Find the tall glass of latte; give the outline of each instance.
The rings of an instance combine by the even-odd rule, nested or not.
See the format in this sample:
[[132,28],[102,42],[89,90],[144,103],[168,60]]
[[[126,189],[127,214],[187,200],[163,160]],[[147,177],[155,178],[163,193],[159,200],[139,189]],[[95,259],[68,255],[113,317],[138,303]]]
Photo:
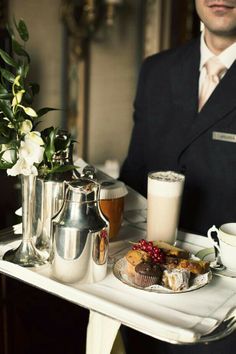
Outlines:
[[148,210],[147,215],[147,240],[155,240],[164,241],[174,245],[176,240],[182,196],[185,178],[184,175],[176,173],[172,171],[161,171],[157,172],[151,172],[148,176],[148,201],[147,205]]

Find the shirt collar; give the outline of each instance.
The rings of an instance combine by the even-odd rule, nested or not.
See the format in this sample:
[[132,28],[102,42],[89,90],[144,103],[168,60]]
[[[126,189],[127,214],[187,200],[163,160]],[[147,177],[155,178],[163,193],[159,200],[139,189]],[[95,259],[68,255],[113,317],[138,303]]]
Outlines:
[[[235,42],[218,55],[218,57],[222,64],[224,64],[227,69],[229,69],[231,65],[232,65],[236,58],[236,42]],[[214,56],[215,56],[215,54],[211,52],[209,48],[207,46],[204,39],[204,31],[202,31],[200,45],[201,57],[199,69],[201,71],[204,65],[207,61],[209,59]]]

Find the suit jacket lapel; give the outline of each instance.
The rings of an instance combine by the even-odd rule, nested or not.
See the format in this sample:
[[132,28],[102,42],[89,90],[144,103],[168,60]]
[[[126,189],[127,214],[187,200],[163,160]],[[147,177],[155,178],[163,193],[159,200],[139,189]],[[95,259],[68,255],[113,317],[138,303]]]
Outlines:
[[199,73],[200,51],[200,39],[194,41],[188,49],[184,53],[181,58],[178,57],[176,62],[173,66],[171,72],[171,81],[173,97],[173,101],[175,105],[180,106],[183,113],[182,119],[186,119],[188,124],[196,116],[198,103],[198,87]]
[[194,141],[202,134],[216,123],[225,118],[226,115],[236,107],[236,60],[213,92],[213,93],[196,118],[180,150],[179,158],[188,147]]

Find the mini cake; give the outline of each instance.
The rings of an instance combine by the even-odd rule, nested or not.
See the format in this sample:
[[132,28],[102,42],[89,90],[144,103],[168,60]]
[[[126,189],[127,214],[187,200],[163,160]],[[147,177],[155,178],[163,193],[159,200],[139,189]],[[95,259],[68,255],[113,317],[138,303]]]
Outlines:
[[149,254],[147,252],[140,250],[130,250],[125,257],[127,262],[127,272],[128,276],[134,276],[135,274],[135,268],[139,263],[146,262],[151,262],[151,258]]
[[164,263],[163,268],[168,270],[170,271],[177,268],[178,265],[180,261],[180,259],[176,257],[170,256],[166,256],[165,265]]
[[146,287],[151,286],[151,285],[160,283],[162,275],[162,273],[161,269],[159,265],[147,262],[145,262],[138,264],[135,268],[134,283],[139,286],[142,287]]
[[187,270],[192,273],[197,275],[198,274],[203,274],[209,271],[210,264],[208,261],[200,260],[191,260],[193,259],[188,260],[184,259],[180,259],[180,260],[177,267],[178,269],[182,269]]
[[209,269],[210,263],[207,261],[191,259],[184,259],[173,257],[167,256],[166,258],[166,262],[164,266],[167,270],[171,271],[173,269],[186,270],[193,274],[197,275],[199,274],[203,274],[209,271]]
[[189,287],[190,272],[186,270],[178,269],[169,270],[165,269],[163,273],[162,282],[165,287],[170,289],[174,291],[180,291],[188,289]]

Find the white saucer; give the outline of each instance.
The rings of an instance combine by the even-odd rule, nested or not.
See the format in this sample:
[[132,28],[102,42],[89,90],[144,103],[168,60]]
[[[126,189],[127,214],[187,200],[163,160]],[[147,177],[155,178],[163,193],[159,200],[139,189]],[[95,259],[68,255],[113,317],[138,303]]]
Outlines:
[[[214,260],[214,254],[215,256],[214,249],[215,248],[205,248],[196,253],[195,255],[201,259],[205,260],[210,261],[210,262]],[[220,269],[220,268],[218,269],[213,267],[211,268],[214,274],[220,276],[234,278],[236,278],[236,271],[232,271],[226,268]]]
[[236,278],[236,271],[232,271],[226,268],[225,268],[221,270],[219,269],[213,269],[214,274],[219,275],[217,276],[222,276],[227,277]]

